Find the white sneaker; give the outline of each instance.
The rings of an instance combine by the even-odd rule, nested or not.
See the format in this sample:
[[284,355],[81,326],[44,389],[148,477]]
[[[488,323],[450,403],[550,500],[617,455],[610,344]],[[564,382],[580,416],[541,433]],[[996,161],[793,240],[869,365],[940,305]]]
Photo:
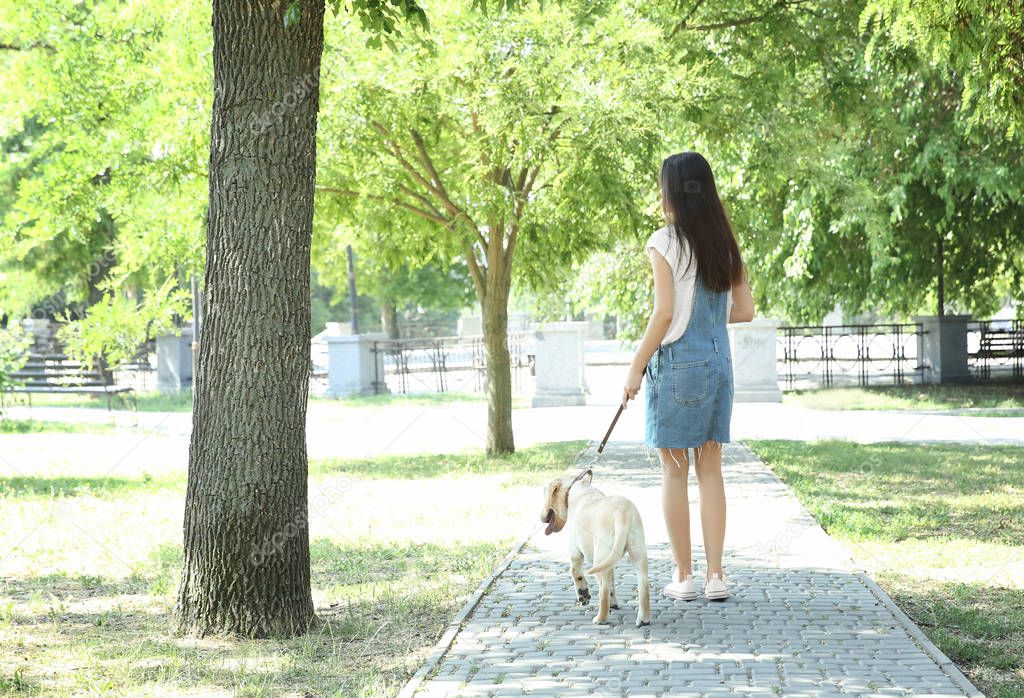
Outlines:
[[698,594],[696,588],[695,580],[692,574],[686,576],[686,578],[680,581],[676,572],[675,576],[675,580],[664,587],[663,592],[665,595],[678,600],[691,601],[697,598]]
[[707,600],[714,601],[724,601],[730,595],[723,578],[719,573],[712,573],[706,582],[704,594]]

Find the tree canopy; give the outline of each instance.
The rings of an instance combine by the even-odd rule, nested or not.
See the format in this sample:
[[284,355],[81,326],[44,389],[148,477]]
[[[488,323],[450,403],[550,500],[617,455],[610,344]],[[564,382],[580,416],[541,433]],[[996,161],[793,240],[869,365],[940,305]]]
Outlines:
[[[1010,298],[1022,301],[1021,184],[1024,77],[1019,59],[1022,37],[1013,5],[984,0],[947,3],[940,0],[731,0],[713,3],[473,3],[442,0],[421,5],[402,0],[376,13],[367,1],[329,18],[323,76],[314,264],[339,292],[344,275],[328,274],[343,238],[366,240],[361,259],[406,276],[425,263],[442,272],[458,260],[478,288],[486,256],[480,237],[502,228],[505,244],[515,221],[515,282],[527,288],[575,288],[574,299],[625,317],[646,311],[650,291],[631,255],[659,222],[655,186],[657,161],[671,152],[696,148],[709,158],[747,258],[760,310],[791,321],[818,321],[838,303],[850,314],[868,311],[902,317],[935,310],[940,243],[947,307],[986,316]],[[157,13],[139,4],[27,1],[0,8],[3,113],[0,121],[0,312],[80,310],[85,322],[68,337],[110,353],[190,311],[184,290],[203,265],[212,69],[209,7],[171,0]],[[110,321],[127,313],[143,318],[108,343]],[[428,30],[395,33],[403,16]],[[445,189],[432,186],[425,152]]]

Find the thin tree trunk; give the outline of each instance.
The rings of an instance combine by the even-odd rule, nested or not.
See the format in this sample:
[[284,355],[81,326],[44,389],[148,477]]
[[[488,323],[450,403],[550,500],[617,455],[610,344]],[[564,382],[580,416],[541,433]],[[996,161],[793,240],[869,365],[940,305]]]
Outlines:
[[515,451],[511,417],[511,373],[507,326],[507,308],[508,296],[507,291],[502,298],[490,292],[482,308],[485,358],[486,366],[485,370],[488,413],[487,454],[494,455],[511,453]]
[[499,225],[492,225],[488,251],[486,293],[481,299],[482,320],[484,339],[486,388],[488,405],[488,426],[486,452],[490,455],[509,454],[515,450],[511,416],[511,371],[508,344],[508,319],[507,310],[510,286],[510,272],[511,260],[501,247],[502,233]]
[[395,302],[389,299],[384,299],[381,303],[381,317],[383,330],[389,339],[399,339],[399,333],[397,310]]
[[286,28],[282,18],[288,3],[213,0],[214,94],[209,183],[205,316],[199,352],[184,525],[184,565],[176,610],[178,631],[192,635],[227,633],[256,637],[303,633],[314,617],[310,586],[305,422],[310,358],[310,249],[315,171],[315,137],[324,7],[323,0],[303,0],[299,22]]

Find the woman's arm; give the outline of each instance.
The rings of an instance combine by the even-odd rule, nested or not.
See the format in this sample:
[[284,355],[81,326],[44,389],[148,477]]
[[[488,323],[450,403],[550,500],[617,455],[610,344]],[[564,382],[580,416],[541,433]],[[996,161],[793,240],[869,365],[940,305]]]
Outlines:
[[660,345],[672,322],[674,306],[674,291],[671,267],[662,255],[649,247],[648,252],[653,267],[655,297],[654,308],[643,337],[632,361],[624,388],[622,403],[624,405],[636,396],[639,391],[645,369],[651,358]]
[[749,322],[754,319],[755,309],[751,291],[747,279],[746,270],[744,266],[743,281],[738,284],[734,285],[731,291],[733,303],[728,320],[729,323]]

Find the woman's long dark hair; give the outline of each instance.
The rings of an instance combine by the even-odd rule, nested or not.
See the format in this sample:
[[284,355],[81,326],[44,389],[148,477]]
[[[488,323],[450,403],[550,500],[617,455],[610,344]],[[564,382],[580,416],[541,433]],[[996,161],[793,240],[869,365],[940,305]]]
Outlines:
[[689,264],[696,262],[698,279],[713,291],[726,291],[743,280],[743,264],[737,243],[718,193],[710,165],[700,153],[688,151],[670,156],[663,161],[660,176],[664,205],[670,217],[669,222],[679,240],[681,250],[685,241],[691,253]]

